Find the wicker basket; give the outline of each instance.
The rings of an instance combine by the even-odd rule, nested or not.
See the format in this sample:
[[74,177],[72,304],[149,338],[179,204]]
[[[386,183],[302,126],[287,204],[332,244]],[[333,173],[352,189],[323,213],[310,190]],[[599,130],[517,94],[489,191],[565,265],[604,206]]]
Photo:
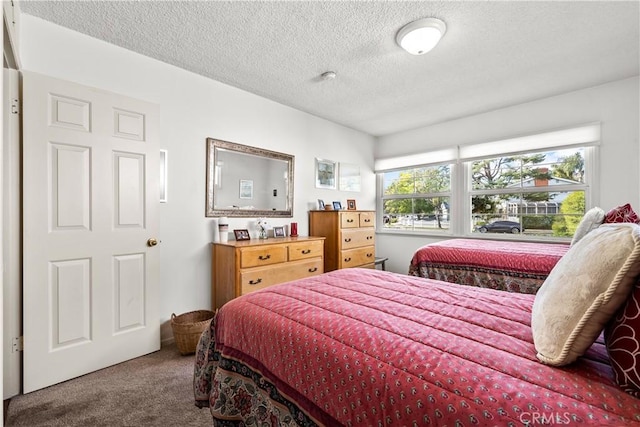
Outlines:
[[171,319],[171,325],[175,341],[179,351],[183,355],[187,355],[195,352],[200,336],[215,314],[213,311],[205,310],[198,310],[178,315],[172,312]]

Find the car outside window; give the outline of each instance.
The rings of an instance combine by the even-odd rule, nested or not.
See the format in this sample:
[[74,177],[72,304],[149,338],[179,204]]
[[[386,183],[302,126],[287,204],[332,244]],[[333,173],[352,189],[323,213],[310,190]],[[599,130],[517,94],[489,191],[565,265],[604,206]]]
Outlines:
[[571,237],[585,212],[587,186],[585,182],[585,148],[582,147],[481,159],[467,162],[470,183],[471,233],[503,233],[520,234],[543,237]]

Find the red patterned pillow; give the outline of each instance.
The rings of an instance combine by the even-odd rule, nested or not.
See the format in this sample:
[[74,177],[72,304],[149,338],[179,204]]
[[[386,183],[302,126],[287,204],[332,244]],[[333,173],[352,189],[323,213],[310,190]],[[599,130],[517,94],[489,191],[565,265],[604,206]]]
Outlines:
[[640,281],[637,281],[633,290],[627,301],[618,311],[615,316],[607,325],[605,329],[605,341],[617,383],[628,393],[636,397],[640,397]]
[[637,214],[632,209],[630,204],[626,204],[612,209],[605,215],[604,223],[640,223],[640,220]]

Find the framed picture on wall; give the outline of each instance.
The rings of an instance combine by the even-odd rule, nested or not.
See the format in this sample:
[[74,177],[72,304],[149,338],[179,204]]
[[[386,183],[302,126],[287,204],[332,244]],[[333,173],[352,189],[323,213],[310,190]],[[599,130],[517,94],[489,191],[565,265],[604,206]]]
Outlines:
[[340,163],[339,168],[340,173],[339,184],[339,189],[342,191],[352,191],[357,192],[361,191],[361,183],[360,168],[358,165],[345,163]]
[[315,171],[316,181],[316,188],[336,189],[337,173],[337,163],[330,160],[316,159]]

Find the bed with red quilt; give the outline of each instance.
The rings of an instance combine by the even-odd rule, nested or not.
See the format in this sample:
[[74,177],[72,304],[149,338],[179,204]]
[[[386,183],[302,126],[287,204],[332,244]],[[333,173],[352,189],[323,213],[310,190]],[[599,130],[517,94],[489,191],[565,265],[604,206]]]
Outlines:
[[435,279],[465,285],[522,293],[535,294],[557,262],[569,250],[569,244],[559,243],[544,243],[466,239],[451,239],[426,245],[415,251],[409,267],[409,274],[413,276]]
[[604,344],[599,340],[577,361],[561,369],[545,365],[537,361],[530,324],[534,295],[508,293],[368,269],[344,269],[256,291],[225,304],[202,335],[196,353],[194,388],[197,407],[209,407],[216,426],[264,425],[303,426],[373,425],[377,426],[446,425],[516,426],[542,424],[617,426],[640,425],[640,400],[622,391],[615,382]]

